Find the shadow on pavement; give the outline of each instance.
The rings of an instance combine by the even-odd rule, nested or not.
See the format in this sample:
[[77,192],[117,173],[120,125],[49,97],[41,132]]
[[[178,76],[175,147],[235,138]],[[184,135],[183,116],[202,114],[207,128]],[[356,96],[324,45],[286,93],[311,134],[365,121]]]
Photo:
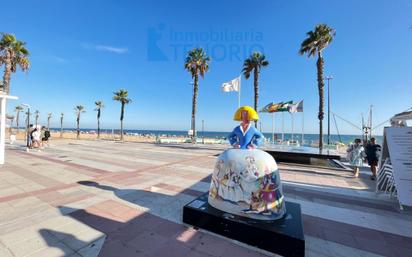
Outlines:
[[[252,256],[263,256],[258,253],[227,241],[185,226],[161,217],[167,217],[168,213],[177,211],[181,218],[182,207],[191,197],[187,195],[180,197],[182,193],[172,196],[143,190],[129,189],[120,189],[90,181],[78,181],[81,185],[93,187],[112,192],[120,199],[135,204],[138,208],[113,200],[107,200],[96,204],[84,209],[76,209],[66,206],[58,206],[61,212],[103,233],[107,236],[99,254],[100,257],[168,256],[234,256],[242,253]],[[60,232],[44,230],[40,232],[46,241],[48,232],[54,234],[58,233],[74,242],[77,237]],[[54,242],[47,243],[52,247],[60,247]],[[87,242],[88,246],[94,242]],[[151,209],[151,214],[146,210]]]

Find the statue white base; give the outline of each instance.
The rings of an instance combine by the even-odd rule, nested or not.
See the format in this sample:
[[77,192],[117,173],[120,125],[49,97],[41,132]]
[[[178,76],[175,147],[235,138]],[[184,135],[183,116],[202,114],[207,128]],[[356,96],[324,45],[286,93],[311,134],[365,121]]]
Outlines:
[[254,219],[265,220],[274,220],[282,218],[286,212],[281,182],[278,169],[276,162],[271,155],[263,151],[256,149],[245,150],[241,149],[227,149],[219,157],[216,163],[212,178],[208,200],[209,204],[215,208],[229,213]]

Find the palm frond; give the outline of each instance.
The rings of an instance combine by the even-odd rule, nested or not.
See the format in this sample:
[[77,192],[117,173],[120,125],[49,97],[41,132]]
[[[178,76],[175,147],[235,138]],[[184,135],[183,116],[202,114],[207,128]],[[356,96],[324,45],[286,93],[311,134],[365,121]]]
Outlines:
[[299,54],[302,55],[307,54],[309,58],[310,57],[315,55],[320,52],[328,46],[333,40],[336,34],[335,30],[329,27],[328,25],[324,24],[318,24],[315,28],[315,29],[316,30],[307,32],[307,37],[301,44],[301,46],[299,50]]
[[255,69],[259,69],[259,71],[261,67],[266,67],[269,65],[269,61],[267,60],[266,59],[265,55],[259,52],[255,52],[251,54],[251,56],[244,61],[242,72],[246,79],[250,79],[249,78],[251,74]]
[[184,67],[191,75],[193,79],[196,75],[200,75],[203,78],[205,74],[209,69],[209,63],[211,59],[207,55],[202,48],[194,48],[193,50],[189,51],[186,57]]
[[119,89],[119,91],[115,92],[113,92],[114,96],[113,95],[113,100],[121,102],[125,104],[128,104],[132,102],[132,99],[128,98],[128,91],[124,89]]

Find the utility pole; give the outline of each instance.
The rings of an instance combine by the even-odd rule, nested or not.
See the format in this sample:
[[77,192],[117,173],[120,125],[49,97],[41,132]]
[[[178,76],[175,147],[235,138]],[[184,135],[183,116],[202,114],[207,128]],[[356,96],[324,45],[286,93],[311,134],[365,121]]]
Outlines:
[[328,87],[328,129],[327,144],[330,145],[330,80],[334,79],[333,78],[332,76],[328,76],[324,78],[329,82],[327,83]]
[[373,105],[370,105],[370,125],[369,123],[370,129],[370,138],[372,138],[372,128],[373,127],[372,123],[373,125],[372,120],[372,111]]

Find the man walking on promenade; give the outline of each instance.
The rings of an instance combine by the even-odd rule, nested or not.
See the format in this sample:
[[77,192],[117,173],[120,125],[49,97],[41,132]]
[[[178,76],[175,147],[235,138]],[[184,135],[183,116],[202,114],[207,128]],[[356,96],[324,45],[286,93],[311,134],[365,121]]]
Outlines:
[[366,154],[368,162],[369,166],[370,164],[371,172],[372,172],[371,179],[374,180],[376,179],[377,168],[379,157],[380,157],[381,147],[378,143],[377,145],[376,142],[375,138],[371,138],[370,142],[366,147]]

